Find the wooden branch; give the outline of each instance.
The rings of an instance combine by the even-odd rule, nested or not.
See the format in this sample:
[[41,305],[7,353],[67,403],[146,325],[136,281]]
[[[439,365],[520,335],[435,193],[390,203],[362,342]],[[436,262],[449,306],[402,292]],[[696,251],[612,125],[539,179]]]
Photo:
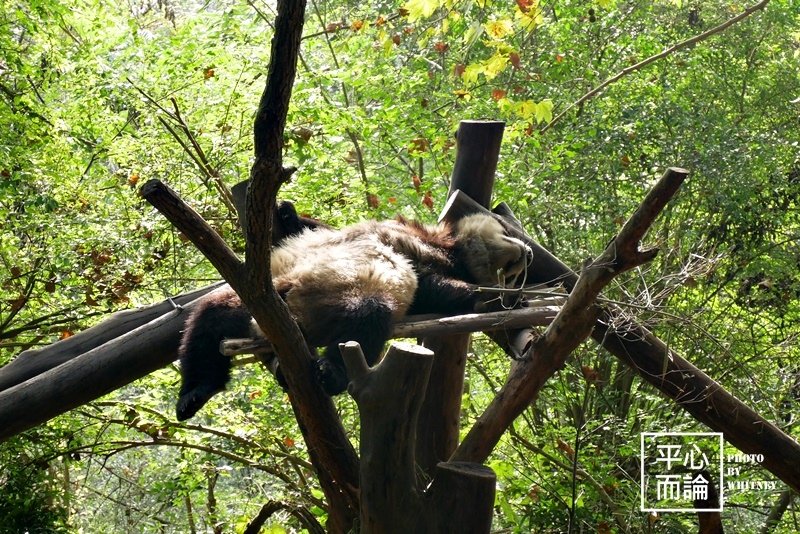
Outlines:
[[297,325],[291,317],[285,304],[274,290],[269,269],[272,220],[278,188],[291,176],[294,169],[282,167],[283,133],[295,74],[305,9],[305,0],[279,0],[272,44],[268,79],[257,111],[254,126],[255,161],[251,170],[246,203],[246,262],[242,264],[215,233],[211,232],[196,214],[181,204],[176,197],[164,194],[162,186],[149,186],[143,194],[149,201],[157,203],[160,211],[183,231],[220,272],[238,294],[249,311],[275,347],[290,393],[290,400],[322,488],[330,505],[328,529],[335,532],[349,532],[358,509],[358,460],[343,428],[330,398],[322,391],[313,374],[312,356]]
[[534,305],[524,308],[496,312],[480,313],[441,317],[427,319],[410,316],[394,325],[392,337],[417,337],[440,334],[447,334],[468,333],[513,328],[524,326],[548,326],[556,314],[566,298],[556,298],[545,301],[532,301]]
[[28,380],[0,392],[0,442],[18,433],[40,424],[57,415],[96,399],[116,389],[167,365],[175,359],[184,321],[190,310],[198,303],[196,299],[178,309],[168,312],[145,324],[127,332]]
[[433,362],[433,353],[425,348],[408,343],[398,342],[392,344],[383,360],[370,370],[358,343],[350,342],[340,345],[343,358],[351,381],[348,390],[357,403],[361,421],[360,450],[361,454],[360,485],[361,506],[360,527],[362,533],[413,532],[421,510],[421,497],[416,484],[415,444],[417,422]]
[[[618,306],[606,306],[591,335],[595,341],[637,372],[646,381],[714,431],[723,432],[726,440],[743,452],[750,454],[763,454],[765,458],[763,466],[794,489],[800,492],[800,446],[792,438],[770,423],[642,326],[625,318]],[[560,284],[572,292],[579,277],[561,261],[515,226],[500,218],[514,237],[522,239],[534,252],[533,282],[548,282],[552,285]],[[463,195],[457,195],[452,198],[453,208],[462,214],[487,211]],[[507,211],[501,203],[495,210],[502,214]],[[616,330],[611,328],[611,324],[619,326]]]
[[725,440],[744,453],[764,456],[763,466],[795,490],[800,492],[800,444],[734,396],[718,383],[669,347],[645,328],[634,324],[620,326],[615,330],[608,325],[614,324],[603,319],[596,327],[592,335],[605,348],[636,371],[640,376],[714,431],[723,433]]
[[[547,326],[556,315],[565,298],[557,298],[544,301],[533,301],[536,306],[498,312],[481,313],[452,316],[410,316],[394,324],[391,338],[412,338],[436,335],[460,334],[530,326]],[[228,339],[221,342],[220,351],[224,354],[230,356],[274,351],[272,345],[266,338],[249,338],[247,339]]]
[[247,223],[245,228],[246,242],[246,258],[249,281],[253,287],[271,288],[271,281],[268,268],[270,253],[272,216],[279,187],[289,179],[295,169],[282,167],[283,137],[300,47],[306,4],[305,0],[279,0],[272,42],[268,78],[260,100],[254,124],[254,144],[255,160],[251,171],[246,203]]
[[294,169],[282,167],[283,134],[296,70],[305,11],[305,0],[279,0],[267,82],[259,104],[254,125],[254,142],[255,160],[251,171],[246,203],[246,292],[240,294],[257,323],[275,347],[283,373],[289,388],[292,407],[306,442],[322,488],[330,505],[328,528],[336,533],[350,531],[358,509],[358,458],[343,428],[330,398],[324,393],[313,375],[312,356],[297,325],[291,317],[285,304],[273,288],[269,266],[273,215],[279,186],[289,179]]
[[721,24],[702,33],[680,42],[663,51],[622,70],[585,94],[567,107],[539,130],[543,134],[564,118],[569,111],[598,95],[609,86],[626,76],[640,70],[649,65],[674,53],[704,41],[713,36],[720,33],[729,27],[743,20],[756,12],[764,9],[770,0],[763,0]]
[[174,191],[157,179],[151,179],[140,188],[140,195],[166,217],[177,229],[183,233],[214,266],[227,281],[236,289],[235,285],[231,282],[241,278],[243,265],[241,261],[214,229],[195,211],[180,199]]
[[304,0],[279,1],[272,41],[267,83],[261,97],[254,124],[254,148],[256,158],[279,158],[283,147],[283,134],[296,71],[297,59],[299,52],[306,4]]
[[[435,356],[432,374],[419,423],[417,449],[417,460],[421,469],[430,474],[438,463],[447,459],[458,444],[460,414],[467,350],[469,342],[469,334],[457,334],[445,337],[432,336],[423,340],[422,344],[434,350]],[[451,180],[450,191],[460,190],[481,205],[488,206],[491,199],[497,162],[505,124],[498,121],[461,121],[458,127],[456,160]],[[444,212],[441,218],[454,222],[451,214]]]
[[256,516],[247,525],[242,534],[259,534],[262,530],[263,525],[277,512],[283,510],[295,517],[310,534],[325,534],[325,530],[320,524],[312,512],[303,507],[297,506],[271,499],[268,503],[264,504]]
[[[95,326],[43,348],[27,350],[21,353],[13,360],[0,369],[0,391],[10,388],[53,368],[139,327],[175,309],[175,306],[183,306],[220,286],[220,282],[172,298],[150,306],[117,312]],[[166,364],[178,358],[175,354]],[[54,398],[53,403],[59,404]]]
[[647,196],[641,206],[623,227],[620,233],[597,259],[586,266],[569,298],[542,337],[535,341],[528,357],[513,368],[506,382],[494,399],[476,422],[453,456],[453,460],[482,462],[486,459],[505,431],[519,414],[534,401],[541,388],[554,373],[562,368],[569,354],[591,334],[601,310],[594,303],[601,290],[617,275],[652,259],[652,252],[639,252],[638,242],[689,173],[681,169],[669,169]]
[[[268,336],[277,350],[283,372],[289,386],[292,406],[330,505],[337,513],[331,513],[332,524],[328,527],[335,531],[346,531],[357,511],[357,458],[337,415],[331,399],[322,391],[312,372],[312,356],[299,329],[289,314],[285,304],[275,292],[270,282],[268,286],[254,286],[250,272],[244,274],[241,264],[224,242],[195,211],[187,206],[168,188],[159,182],[152,181],[145,184],[143,194],[204,253],[237,292],[261,328]],[[269,275],[268,264],[262,269]]]

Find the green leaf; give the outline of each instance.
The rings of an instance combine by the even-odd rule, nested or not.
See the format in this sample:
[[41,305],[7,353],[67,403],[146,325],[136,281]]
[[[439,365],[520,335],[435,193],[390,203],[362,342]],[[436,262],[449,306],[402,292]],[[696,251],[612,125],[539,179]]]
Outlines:
[[484,66],[478,63],[474,63],[466,66],[463,73],[462,78],[465,84],[470,85],[476,83],[478,79],[479,74],[484,73]]
[[486,76],[487,80],[493,79],[503,71],[508,63],[508,56],[500,53],[494,55],[488,60],[484,64],[482,72]]
[[547,123],[551,121],[553,116],[552,112],[553,106],[553,102],[548,99],[542,101],[535,105],[535,117],[538,122],[543,123]]

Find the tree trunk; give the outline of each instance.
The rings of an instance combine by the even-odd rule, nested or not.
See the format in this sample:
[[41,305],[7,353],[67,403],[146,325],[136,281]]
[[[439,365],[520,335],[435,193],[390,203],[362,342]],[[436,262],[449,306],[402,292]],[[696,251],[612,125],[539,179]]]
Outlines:
[[257,110],[253,128],[255,158],[246,190],[245,259],[243,264],[211,227],[164,185],[151,180],[142,187],[142,195],[186,235],[209,260],[236,292],[274,347],[286,381],[293,410],[323,491],[329,504],[328,529],[337,532],[350,531],[358,510],[358,459],[331,401],[314,378],[312,370],[312,355],[296,323],[273,286],[270,270],[272,224],[278,190],[296,169],[283,166],[283,136],[295,74],[305,14],[305,0],[279,0],[272,41],[268,77]]
[[429,378],[434,356],[430,350],[420,346],[400,342],[392,344],[383,360],[370,370],[357,343],[342,344],[342,353],[351,381],[348,390],[358,405],[361,422],[361,458],[360,477],[361,499],[360,530],[362,534],[426,532],[488,533],[491,525],[496,479],[491,469],[472,463],[439,463],[434,470],[434,479],[429,489],[425,492],[426,480],[419,480],[415,456],[417,423],[426,388],[430,389]]

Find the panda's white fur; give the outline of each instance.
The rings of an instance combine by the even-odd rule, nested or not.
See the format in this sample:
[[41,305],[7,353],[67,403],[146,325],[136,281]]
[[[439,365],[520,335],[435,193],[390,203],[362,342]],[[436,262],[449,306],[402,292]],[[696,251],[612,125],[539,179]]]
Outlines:
[[[517,239],[507,236],[502,225],[491,216],[477,214],[465,217],[453,225],[427,226],[403,220],[363,222],[337,230],[322,228],[305,230],[284,240],[273,250],[270,267],[274,285],[299,323],[310,345],[325,348],[324,357],[317,361],[317,374],[327,393],[335,394],[345,390],[347,379],[338,349],[339,342],[359,341],[369,364],[375,363],[391,331],[391,323],[409,313],[462,313],[472,311],[480,300],[474,285],[494,285],[515,279],[530,264],[530,249]],[[230,360],[218,352],[219,341],[227,337],[244,337],[257,328],[231,288],[223,288],[206,297],[201,306],[189,317],[180,350],[183,381],[177,409],[179,419],[189,418],[215,393],[223,389],[229,377]]]

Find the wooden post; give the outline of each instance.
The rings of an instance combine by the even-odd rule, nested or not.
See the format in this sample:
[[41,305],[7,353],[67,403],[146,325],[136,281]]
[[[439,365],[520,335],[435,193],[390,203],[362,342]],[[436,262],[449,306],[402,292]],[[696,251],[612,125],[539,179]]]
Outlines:
[[415,458],[415,447],[417,422],[434,357],[432,352],[420,346],[398,342],[392,344],[381,362],[370,369],[357,342],[341,344],[342,355],[351,381],[348,390],[357,403],[361,420],[360,509],[360,532],[364,534],[422,532],[449,532],[484,534],[490,531],[496,479],[492,470],[482,465],[466,462],[440,462],[435,468],[433,481],[426,492],[426,482],[418,479]]
[[[417,463],[422,470],[430,475],[438,463],[448,459],[458,444],[460,412],[467,352],[470,338],[469,333],[444,336],[429,336],[423,339],[422,345],[434,352],[435,357],[417,432]],[[497,121],[462,121],[457,132],[457,147],[456,160],[450,186],[450,193],[459,190],[482,206],[489,206],[505,123]],[[445,212],[444,220],[455,221]]]
[[370,369],[357,342],[349,342],[341,345],[342,355],[351,381],[347,389],[357,403],[361,420],[360,443],[360,531],[364,533],[413,532],[422,510],[422,496],[416,485],[416,468],[414,459],[416,426],[433,358],[432,352],[420,346],[402,342],[393,343],[380,363]]

